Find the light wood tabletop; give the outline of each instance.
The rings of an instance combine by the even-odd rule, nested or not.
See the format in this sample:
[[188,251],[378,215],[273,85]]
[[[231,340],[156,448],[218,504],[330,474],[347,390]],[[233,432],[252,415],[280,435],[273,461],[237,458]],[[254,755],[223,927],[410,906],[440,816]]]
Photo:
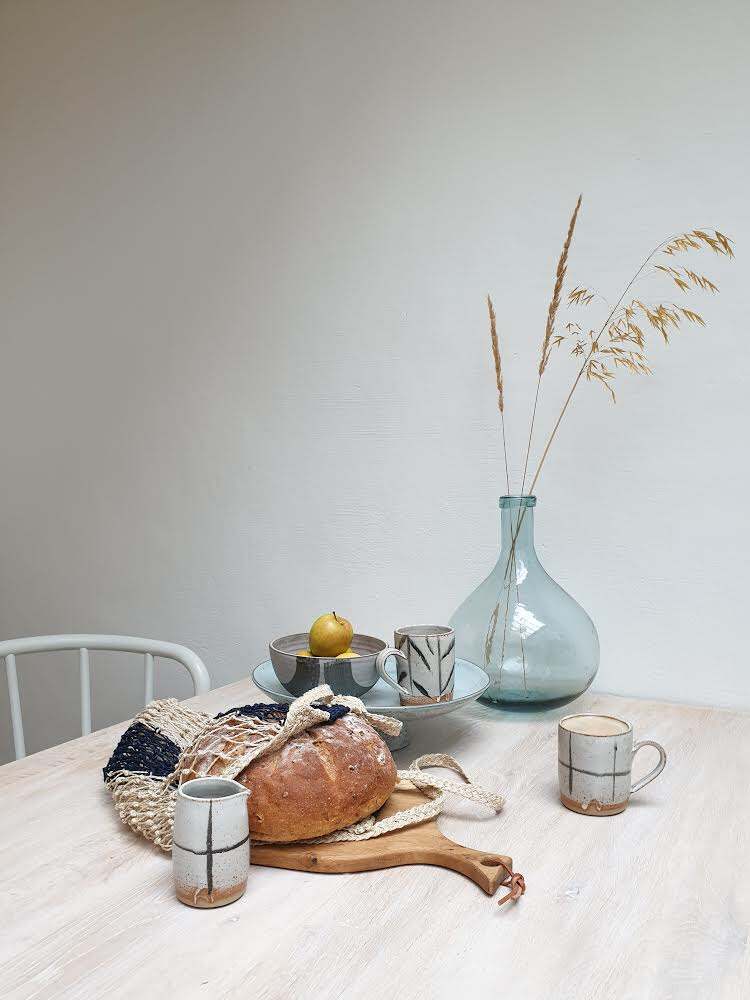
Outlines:
[[[465,877],[439,868],[412,867],[358,874],[326,875],[252,867],[246,896],[226,909],[193,910],[174,899],[170,857],[130,832],[117,818],[100,773],[126,724],[115,726],[0,768],[0,861],[4,903],[0,944],[0,996],[18,998],[252,998],[256,1000],[351,998],[543,998],[587,1000],[701,1000],[750,997],[750,795],[750,715],[591,694],[553,714],[509,715],[482,704],[412,727],[412,745],[395,756],[403,768],[422,752],[453,753],[475,779],[507,797],[499,817],[465,801],[449,801],[439,825],[450,838],[479,849],[512,855],[527,884],[526,896],[501,908]],[[588,818],[563,809],[557,794],[557,719],[578,709],[608,712],[633,721],[636,739],[653,738],[666,746],[669,761],[663,774],[634,798],[623,815]],[[247,680],[213,691],[189,703],[211,712],[266,699]],[[636,760],[636,775],[654,766],[649,749]]]

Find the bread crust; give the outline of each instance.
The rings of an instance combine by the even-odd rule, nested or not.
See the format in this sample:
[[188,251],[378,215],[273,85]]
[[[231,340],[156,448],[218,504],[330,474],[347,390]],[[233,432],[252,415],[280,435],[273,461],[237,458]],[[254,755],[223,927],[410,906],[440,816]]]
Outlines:
[[[391,794],[397,779],[396,766],[385,743],[370,725],[351,712],[333,723],[316,726],[294,737],[280,749],[253,762],[235,778],[252,792],[248,799],[250,833],[252,840],[285,843],[324,836],[367,817],[381,807]],[[215,761],[205,774],[218,775],[222,772],[221,761]],[[210,741],[215,746],[221,741],[221,731],[214,730]],[[202,775],[194,770],[183,775],[182,781]],[[233,726],[228,718],[227,734]]]

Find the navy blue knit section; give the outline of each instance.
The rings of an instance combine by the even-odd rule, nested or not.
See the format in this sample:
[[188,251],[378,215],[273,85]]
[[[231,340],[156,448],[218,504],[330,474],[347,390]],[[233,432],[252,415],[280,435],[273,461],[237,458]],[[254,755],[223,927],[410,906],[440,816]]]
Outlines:
[[[260,704],[247,705],[233,708],[224,712],[217,714],[216,719],[229,715],[236,715],[253,716],[265,720],[277,722],[283,725],[289,708],[289,704]],[[334,722],[344,716],[350,711],[349,707],[338,705],[328,706],[317,702],[313,707],[329,714],[329,722]]]
[[160,777],[165,777],[172,773],[176,766],[181,752],[180,747],[171,740],[139,722],[134,722],[124,733],[103,772],[105,783],[109,778],[116,771],[125,770]]
[[329,723],[335,722],[351,711],[348,707],[340,705],[333,705],[329,706],[318,703],[312,706],[329,714]]

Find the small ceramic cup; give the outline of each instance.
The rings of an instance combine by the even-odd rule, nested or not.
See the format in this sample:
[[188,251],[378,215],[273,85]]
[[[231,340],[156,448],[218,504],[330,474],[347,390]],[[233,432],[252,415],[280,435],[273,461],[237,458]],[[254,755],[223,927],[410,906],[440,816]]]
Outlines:
[[[447,626],[429,625],[414,625],[397,628],[394,633],[394,647],[386,648],[378,654],[375,665],[378,673],[383,680],[397,691],[402,705],[417,705],[449,701],[453,699],[455,656],[455,634],[453,629]],[[386,659],[392,655],[398,659],[397,680],[393,679],[385,669]]]
[[[595,714],[581,714],[565,717],[558,724],[558,770],[561,802],[568,809],[586,815],[600,816],[620,813],[627,807],[630,795],[642,788],[660,774],[666,763],[666,752],[660,744],[650,740],[639,741],[634,746],[632,724],[614,717]],[[637,752],[645,746],[653,746],[659,753],[659,762],[655,768],[631,786],[632,763]]]
[[172,853],[175,887],[178,900],[188,905],[201,908],[219,907],[233,902],[243,895],[246,888],[250,864],[249,829],[247,802],[249,791],[236,781],[217,777],[202,777],[180,784],[176,798]]

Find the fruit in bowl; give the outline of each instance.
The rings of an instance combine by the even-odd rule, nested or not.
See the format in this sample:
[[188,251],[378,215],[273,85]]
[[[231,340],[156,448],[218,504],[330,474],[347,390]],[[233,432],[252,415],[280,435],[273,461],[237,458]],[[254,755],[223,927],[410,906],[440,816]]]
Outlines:
[[334,613],[320,615],[313,623],[309,632],[309,647],[311,654],[315,656],[334,657],[346,652],[350,647],[353,636],[353,629],[351,623],[346,619]]
[[374,686],[378,679],[375,663],[376,655],[387,646],[383,641],[371,636],[353,634],[352,624],[336,612],[319,616],[308,632],[285,636],[269,644],[269,652],[273,668],[279,681],[286,690],[296,698],[321,684],[328,684],[336,694],[354,695],[360,697]]
[[296,655],[305,657],[350,658],[360,656],[350,646],[353,636],[353,630],[350,622],[334,613],[319,616],[312,625],[308,636],[309,648],[298,650]]

